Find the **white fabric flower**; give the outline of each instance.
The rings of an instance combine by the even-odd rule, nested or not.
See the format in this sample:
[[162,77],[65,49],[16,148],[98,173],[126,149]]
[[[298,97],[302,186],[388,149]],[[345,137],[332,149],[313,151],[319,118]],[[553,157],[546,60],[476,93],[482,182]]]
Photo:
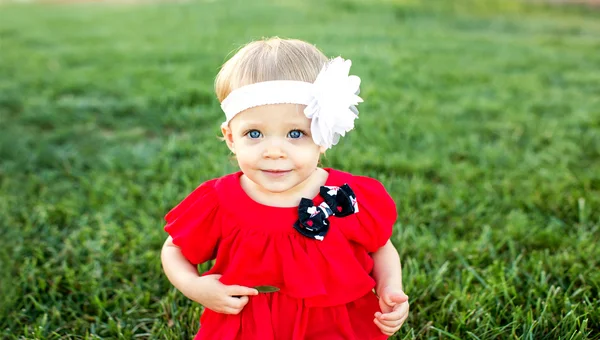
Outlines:
[[357,95],[359,92],[360,78],[356,76],[350,76],[349,73],[352,61],[337,57],[325,65],[319,74],[312,89],[312,93],[313,97],[309,105],[305,108],[304,112],[307,118],[311,119],[311,133],[315,143],[328,149],[337,144],[341,136],[354,128],[354,121],[358,116],[358,111],[355,106],[364,101]]

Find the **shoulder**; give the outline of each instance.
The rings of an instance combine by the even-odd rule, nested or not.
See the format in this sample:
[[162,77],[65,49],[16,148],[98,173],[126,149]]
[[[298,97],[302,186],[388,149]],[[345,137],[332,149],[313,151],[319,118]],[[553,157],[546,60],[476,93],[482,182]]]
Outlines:
[[397,216],[395,200],[385,187],[379,180],[367,176],[357,175],[342,171],[333,169],[329,169],[331,178],[330,185],[340,186],[344,184],[348,184],[354,193],[356,197],[359,208],[362,208],[367,213],[378,217],[383,216],[395,220]]
[[382,182],[374,178],[366,176],[354,174],[335,169],[327,169],[332,177],[332,185],[338,185],[348,184],[355,192],[358,198],[370,200],[375,199],[385,199],[390,200],[393,204],[393,199],[388,191],[385,187]]
[[180,248],[182,253],[188,261],[196,265],[216,257],[216,250],[223,233],[223,218],[220,200],[218,194],[220,187],[227,184],[233,174],[205,181],[198,186],[171,210],[166,214],[164,230],[172,237],[173,243]]
[[219,192],[230,190],[237,174],[238,173],[232,173],[224,176],[207,180],[199,185],[192,191],[180,202],[166,214],[165,219],[167,222],[172,221],[190,209],[197,210],[213,210],[220,205],[221,200]]
[[342,172],[338,170],[334,170],[335,178],[343,181],[343,183],[336,181],[335,185],[339,185],[348,184],[356,196],[357,212],[354,216],[358,223],[354,224],[350,223],[344,226],[343,231],[345,235],[348,239],[364,246],[367,251],[374,252],[386,243],[393,233],[393,227],[398,216],[395,201],[380,181],[371,177],[351,174],[346,172]]

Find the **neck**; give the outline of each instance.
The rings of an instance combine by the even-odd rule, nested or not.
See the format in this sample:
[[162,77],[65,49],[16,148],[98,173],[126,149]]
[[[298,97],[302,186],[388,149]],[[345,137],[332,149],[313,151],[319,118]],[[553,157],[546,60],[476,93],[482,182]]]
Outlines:
[[244,175],[240,179],[242,187],[251,198],[261,204],[277,207],[296,207],[300,202],[301,198],[305,197],[311,199],[319,193],[319,188],[324,185],[328,177],[329,173],[325,170],[321,168],[316,168],[306,179],[292,188],[283,192],[274,192],[266,190],[265,188],[256,184]]

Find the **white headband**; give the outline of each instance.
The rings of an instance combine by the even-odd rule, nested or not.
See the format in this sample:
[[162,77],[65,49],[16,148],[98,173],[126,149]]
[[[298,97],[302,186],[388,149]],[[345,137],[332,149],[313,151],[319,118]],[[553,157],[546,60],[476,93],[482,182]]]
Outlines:
[[349,75],[351,61],[338,57],[325,64],[314,83],[287,80],[267,81],[244,86],[233,91],[222,101],[221,106],[226,116],[226,121],[222,124],[227,124],[239,113],[250,108],[263,105],[288,103],[306,105],[304,112],[307,118],[311,119],[311,132],[314,142],[318,145],[328,148],[337,143],[342,135],[354,128],[354,121],[358,116],[358,111],[355,106],[364,101],[358,96],[360,83],[360,77]]

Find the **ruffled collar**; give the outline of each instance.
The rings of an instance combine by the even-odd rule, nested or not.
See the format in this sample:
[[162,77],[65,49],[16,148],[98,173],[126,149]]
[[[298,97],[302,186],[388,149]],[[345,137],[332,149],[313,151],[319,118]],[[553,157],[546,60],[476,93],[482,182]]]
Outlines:
[[[240,179],[243,173],[240,171],[222,177],[217,187],[221,186],[224,190],[218,190],[222,206],[229,207],[232,212],[246,216],[266,216],[282,218],[294,218],[294,220],[298,218],[298,206],[286,207],[280,207],[265,205],[254,200],[245,192],[240,183]],[[327,186],[338,186],[348,182],[352,175],[341,171],[330,168],[324,168],[329,174],[324,185]],[[312,200],[317,205],[324,201],[321,195],[317,194]]]

